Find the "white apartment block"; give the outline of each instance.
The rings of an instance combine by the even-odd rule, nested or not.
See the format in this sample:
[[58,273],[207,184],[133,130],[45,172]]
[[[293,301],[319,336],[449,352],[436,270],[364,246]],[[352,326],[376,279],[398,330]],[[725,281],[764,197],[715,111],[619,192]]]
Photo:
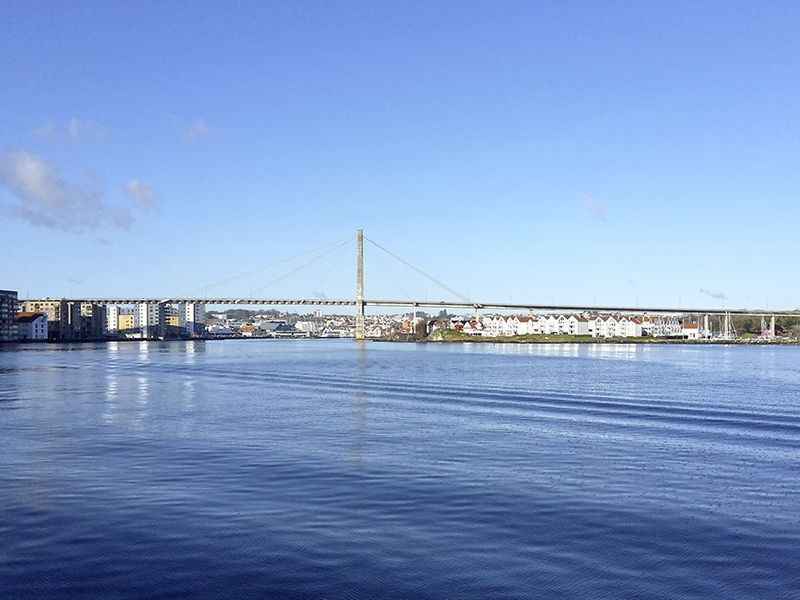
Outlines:
[[106,328],[108,332],[117,332],[119,329],[119,318],[120,310],[119,306],[115,305],[106,305]]
[[166,316],[165,305],[158,303],[145,303],[137,303],[134,308],[135,321],[135,326],[145,338],[158,336],[163,329],[165,324]]
[[205,304],[199,303],[183,303],[178,305],[178,315],[180,327],[185,330],[186,335],[193,337],[202,335],[205,331],[206,311]]
[[314,333],[321,329],[321,325],[317,322],[313,321],[297,321],[295,324],[295,328],[299,331],[307,333]]

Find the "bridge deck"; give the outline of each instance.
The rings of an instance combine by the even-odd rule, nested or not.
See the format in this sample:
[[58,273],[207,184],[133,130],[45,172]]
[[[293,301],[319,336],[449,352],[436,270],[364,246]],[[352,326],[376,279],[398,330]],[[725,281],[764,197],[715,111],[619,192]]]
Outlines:
[[[423,308],[512,311],[547,312],[577,312],[648,314],[698,314],[723,315],[727,313],[737,315],[768,315],[800,317],[800,310],[773,310],[758,308],[721,309],[717,308],[676,307],[651,307],[564,305],[529,303],[513,303],[493,302],[472,304],[464,302],[417,300],[364,300],[365,306],[407,308]],[[158,303],[162,304],[195,303],[218,305],[280,305],[287,306],[296,305],[319,306],[356,306],[356,300],[336,299],[268,298],[203,297],[179,298],[89,297],[91,298],[57,299],[49,298],[41,301],[89,302],[99,304],[121,304]]]

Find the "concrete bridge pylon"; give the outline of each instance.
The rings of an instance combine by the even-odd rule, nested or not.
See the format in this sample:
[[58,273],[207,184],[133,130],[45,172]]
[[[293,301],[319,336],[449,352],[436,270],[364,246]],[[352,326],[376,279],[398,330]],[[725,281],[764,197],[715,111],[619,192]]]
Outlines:
[[357,232],[357,273],[356,296],[356,321],[355,340],[361,340],[365,339],[364,288],[363,250],[363,230],[359,228]]

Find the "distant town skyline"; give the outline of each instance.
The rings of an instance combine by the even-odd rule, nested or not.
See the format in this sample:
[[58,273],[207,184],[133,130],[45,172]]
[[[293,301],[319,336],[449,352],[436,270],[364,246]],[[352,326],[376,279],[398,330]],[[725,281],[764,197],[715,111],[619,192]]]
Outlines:
[[[395,253],[476,301],[611,305],[800,308],[800,286],[795,275],[800,217],[800,69],[800,4],[679,3],[645,7],[634,3],[410,2],[396,3],[112,4],[77,2],[0,6],[0,113],[0,225],[4,247],[0,288],[18,290],[21,297],[170,296],[209,286],[214,294],[350,298],[355,293],[355,247],[349,243],[292,274],[313,253],[216,286],[212,284],[353,235],[358,227]],[[366,298],[456,299],[447,291],[370,246],[366,247]]]

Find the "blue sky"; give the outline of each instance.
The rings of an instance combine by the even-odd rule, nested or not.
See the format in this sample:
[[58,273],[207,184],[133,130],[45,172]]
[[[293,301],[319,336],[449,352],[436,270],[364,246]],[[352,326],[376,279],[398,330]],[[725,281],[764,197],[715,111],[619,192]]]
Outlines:
[[[190,291],[354,234],[357,229],[476,301],[576,303],[794,308],[800,306],[797,271],[800,179],[800,4],[792,2],[747,3],[535,2],[378,2],[190,3],[54,2],[29,4],[0,0],[0,286],[36,296],[143,295],[164,297]],[[355,249],[352,243],[281,280],[314,254],[214,287],[207,293],[351,297],[355,285]],[[368,245],[366,297],[453,299],[447,292]]]

